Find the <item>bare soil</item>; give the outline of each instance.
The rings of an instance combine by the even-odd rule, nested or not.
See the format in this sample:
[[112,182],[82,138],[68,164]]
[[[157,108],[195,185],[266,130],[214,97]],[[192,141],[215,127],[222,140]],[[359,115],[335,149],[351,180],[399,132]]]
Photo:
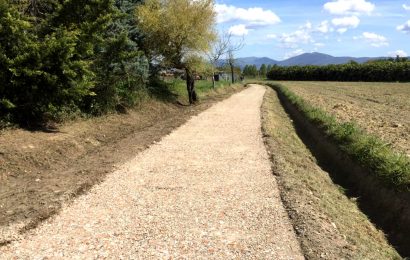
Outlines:
[[285,82],[279,82],[286,86],[300,96],[317,106],[333,114],[342,122],[353,121],[358,123],[363,129],[380,137],[387,143],[398,150],[403,152],[410,156],[410,87],[410,83],[366,83],[362,82],[358,83],[338,82]]
[[274,172],[277,176],[282,198],[300,241],[302,249],[307,259],[401,259],[399,254],[388,242],[382,231],[378,230],[365,214],[360,209],[355,198],[349,198],[345,193],[344,189],[333,182],[330,172],[326,172],[297,133],[295,126],[280,102],[276,92],[270,89],[265,96],[262,112],[263,129],[266,143],[272,159]]
[[145,103],[139,108],[122,115],[116,114],[68,123],[59,126],[57,131],[50,132],[30,131],[19,129],[11,129],[0,131],[0,244],[6,244],[15,238],[21,233],[35,227],[41,222],[59,211],[63,204],[71,201],[77,196],[88,191],[91,187],[104,180],[106,175],[114,170],[119,165],[133,157],[139,152],[144,150],[193,116],[207,109],[214,103],[224,99],[243,88],[242,86],[234,86],[212,91],[205,96],[197,106],[185,106],[152,100]]

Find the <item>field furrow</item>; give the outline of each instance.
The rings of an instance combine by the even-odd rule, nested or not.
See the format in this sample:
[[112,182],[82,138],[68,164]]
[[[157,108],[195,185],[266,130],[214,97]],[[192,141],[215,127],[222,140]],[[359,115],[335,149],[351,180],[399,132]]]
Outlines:
[[308,101],[315,106],[319,107],[335,115],[339,120],[344,122],[351,121],[357,122],[360,126],[368,132],[376,135],[396,149],[405,153],[410,156],[410,88],[410,84],[388,83],[374,83],[328,82],[290,82],[280,82],[301,97]]

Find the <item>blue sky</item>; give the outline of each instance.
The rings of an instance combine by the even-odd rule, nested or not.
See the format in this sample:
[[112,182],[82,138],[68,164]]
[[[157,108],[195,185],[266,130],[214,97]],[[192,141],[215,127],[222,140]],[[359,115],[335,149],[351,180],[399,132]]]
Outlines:
[[215,8],[218,14],[218,30],[223,31],[229,31],[237,39],[243,38],[245,46],[237,53],[237,57],[258,56],[282,60],[302,53],[315,51],[337,56],[373,57],[384,56],[394,56],[398,54],[402,56],[410,56],[410,0],[373,1],[369,0],[297,0],[261,0],[247,1],[217,0]]

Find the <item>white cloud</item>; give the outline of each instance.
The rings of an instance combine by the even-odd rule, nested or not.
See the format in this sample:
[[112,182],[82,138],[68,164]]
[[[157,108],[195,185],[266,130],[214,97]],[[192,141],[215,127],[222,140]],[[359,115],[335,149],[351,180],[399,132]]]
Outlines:
[[290,48],[294,48],[298,46],[298,44],[304,44],[313,43],[314,41],[309,31],[302,28],[301,29],[289,34],[285,33],[282,34],[279,38],[280,42],[286,47]]
[[249,32],[245,25],[241,24],[240,24],[238,25],[237,25],[230,27],[228,31],[231,35],[236,36],[244,36],[248,34]]
[[309,21],[307,21],[305,25],[300,28],[305,29],[309,30],[312,29],[312,23]]
[[401,50],[397,50],[397,51],[390,52],[389,51],[388,56],[393,57],[398,57],[396,56],[404,57],[408,57],[408,55],[405,51]]
[[408,20],[405,24],[398,26],[397,25],[397,30],[407,33],[410,33],[410,20]]
[[337,32],[340,34],[345,34],[343,33],[347,32],[348,28],[341,28],[337,29]]
[[375,34],[377,33],[364,32],[361,36],[355,37],[353,38],[356,39],[363,39],[367,42],[371,44],[371,46],[375,47],[379,47],[388,46],[389,44],[388,39],[385,37],[381,35]]
[[275,34],[268,34],[266,37],[269,39],[277,39],[278,36]]
[[410,6],[409,6],[405,4],[402,5],[405,10],[410,11]]
[[336,18],[332,19],[332,24],[337,27],[350,28],[357,28],[360,23],[360,19],[356,16],[352,16],[348,17]]
[[324,21],[320,23],[318,27],[317,25],[316,31],[317,31],[321,33],[327,33],[332,30],[329,25],[329,22],[328,21]]
[[332,14],[339,15],[347,15],[352,14],[356,15],[365,14],[370,14],[374,11],[375,7],[376,6],[372,3],[365,0],[333,0],[335,1],[325,3],[324,5],[324,9],[330,13]]
[[289,59],[289,58],[297,56],[302,54],[306,52],[302,49],[298,49],[293,51],[292,51],[285,54],[284,59]]
[[[289,33],[283,33],[280,35],[275,35],[275,37],[270,37],[271,39],[274,38],[278,40],[282,44],[281,47],[286,48],[297,49],[300,45],[305,44],[315,44],[316,42],[314,36],[318,33],[324,34],[335,31],[330,25],[330,21],[322,21],[319,25],[315,26],[308,20],[304,25],[300,26],[296,31]],[[316,47],[321,47],[321,43],[317,43]],[[324,36],[325,38],[328,36]]]
[[315,43],[314,46],[320,48],[320,47],[324,47],[326,45],[323,43]]
[[217,22],[221,23],[238,20],[247,22],[252,25],[272,25],[281,22],[280,18],[273,11],[269,10],[265,10],[261,8],[257,7],[245,9],[236,7],[231,5],[219,4],[215,4],[215,10],[217,13]]

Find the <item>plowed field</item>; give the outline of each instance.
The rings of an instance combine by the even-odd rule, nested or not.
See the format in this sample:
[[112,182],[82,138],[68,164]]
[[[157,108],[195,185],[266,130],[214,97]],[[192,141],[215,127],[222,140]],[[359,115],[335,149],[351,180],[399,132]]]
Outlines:
[[367,131],[380,137],[387,143],[392,145],[396,150],[401,151],[410,156],[410,84],[394,83],[366,83],[360,82],[356,83],[346,82],[287,82],[279,82],[286,86],[313,105],[321,108],[333,114],[341,121],[353,121]]

